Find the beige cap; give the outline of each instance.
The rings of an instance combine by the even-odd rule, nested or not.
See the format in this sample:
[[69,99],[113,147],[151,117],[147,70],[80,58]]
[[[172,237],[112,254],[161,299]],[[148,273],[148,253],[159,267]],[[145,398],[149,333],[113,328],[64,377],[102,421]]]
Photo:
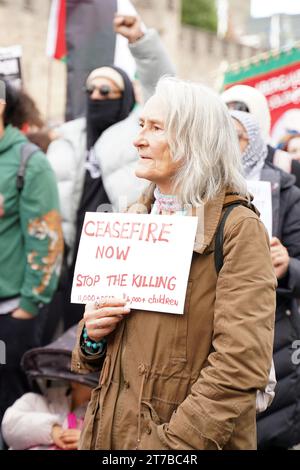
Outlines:
[[88,76],[86,81],[86,85],[89,86],[94,79],[100,77],[102,77],[107,78],[113,81],[118,87],[121,91],[124,91],[124,81],[122,76],[119,72],[114,69],[110,67],[101,67],[93,70]]

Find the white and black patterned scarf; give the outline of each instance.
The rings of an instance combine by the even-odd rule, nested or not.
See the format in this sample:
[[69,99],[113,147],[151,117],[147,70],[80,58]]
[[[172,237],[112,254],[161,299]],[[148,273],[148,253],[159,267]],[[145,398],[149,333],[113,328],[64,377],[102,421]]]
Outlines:
[[259,125],[254,116],[249,113],[235,110],[230,110],[230,115],[242,124],[248,135],[249,142],[242,155],[242,160],[245,178],[248,180],[260,180],[261,171],[265,163],[268,151],[267,146],[261,135]]

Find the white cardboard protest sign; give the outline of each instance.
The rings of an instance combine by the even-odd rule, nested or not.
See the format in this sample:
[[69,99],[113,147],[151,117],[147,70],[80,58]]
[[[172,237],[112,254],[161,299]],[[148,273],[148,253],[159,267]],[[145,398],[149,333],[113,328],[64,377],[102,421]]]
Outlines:
[[266,228],[268,232],[269,237],[272,238],[272,202],[271,183],[267,181],[247,181],[248,191],[254,196],[253,203],[256,206],[260,213],[260,217]]
[[71,298],[72,303],[90,303],[105,297],[126,297],[131,308],[181,314],[183,313],[187,284],[196,233],[198,218],[187,216],[172,216],[137,214],[94,213],[86,212],[75,268]]

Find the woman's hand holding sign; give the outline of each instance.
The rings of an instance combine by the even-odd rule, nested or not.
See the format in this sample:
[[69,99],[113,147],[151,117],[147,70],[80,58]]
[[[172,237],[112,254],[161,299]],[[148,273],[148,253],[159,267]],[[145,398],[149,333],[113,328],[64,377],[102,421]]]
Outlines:
[[84,315],[85,325],[88,336],[92,341],[100,341],[114,330],[120,321],[122,321],[127,314],[130,313],[130,308],[128,308],[124,299],[109,298],[102,301],[91,304],[87,304]]

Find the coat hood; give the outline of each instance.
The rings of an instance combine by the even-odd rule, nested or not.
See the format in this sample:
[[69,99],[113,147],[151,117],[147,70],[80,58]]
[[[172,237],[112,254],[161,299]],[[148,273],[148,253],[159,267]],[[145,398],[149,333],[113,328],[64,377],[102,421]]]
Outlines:
[[21,144],[27,141],[26,137],[16,128],[10,125],[9,125],[5,128],[4,133],[4,134],[0,140],[0,154],[5,152],[9,150],[12,147],[16,145]]
[[227,104],[234,101],[238,101],[242,102],[246,104],[248,108],[250,113],[254,115],[257,120],[259,124],[262,135],[265,141],[267,142],[270,140],[271,118],[267,100],[263,94],[255,88],[247,85],[235,85],[224,91],[221,95],[221,99]]

